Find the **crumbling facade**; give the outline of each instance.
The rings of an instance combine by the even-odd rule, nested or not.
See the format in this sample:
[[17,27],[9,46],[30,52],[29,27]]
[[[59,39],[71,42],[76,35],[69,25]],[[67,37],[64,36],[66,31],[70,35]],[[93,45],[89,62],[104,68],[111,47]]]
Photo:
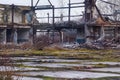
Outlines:
[[32,14],[30,6],[18,6],[11,4],[13,5],[8,5],[0,4],[0,42],[1,44],[12,43],[18,44],[19,43],[28,42],[32,42],[32,37],[33,33],[32,35],[33,31],[32,29],[33,17],[33,12]]
[[[64,41],[64,37],[62,36],[66,35],[62,33],[66,30],[66,32],[68,28],[70,32],[70,29],[73,29],[74,32],[74,30],[78,33],[76,34],[75,32],[75,35],[71,35],[72,31],[70,34],[69,38],[70,37],[75,36],[76,38],[76,40],[72,42],[78,41],[76,42],[81,43],[91,43],[95,41],[103,41],[108,39],[112,40],[110,39],[116,39],[120,37],[120,31],[119,26],[120,28],[120,22],[119,22],[112,20],[111,20],[107,17],[103,16],[96,4],[97,0],[83,0],[85,1],[81,4],[84,4],[85,11],[84,11],[82,19],[77,22],[76,20],[76,22],[72,21],[69,21],[70,19],[66,22],[65,20],[63,23],[63,21],[59,23],[56,23],[44,25],[43,26],[45,29],[46,32],[47,28],[49,33],[50,29],[53,33],[53,37],[52,35],[51,38],[52,36],[54,41],[54,31],[58,31],[59,33],[61,43],[62,42]],[[42,25],[38,24],[39,25],[35,25],[36,30],[37,32],[37,29],[41,28],[40,30],[42,29]],[[44,10],[44,8],[38,8],[40,11],[40,9]],[[53,21],[54,23],[54,18],[55,18],[53,15],[52,19],[53,17]],[[69,18],[71,17],[69,14]],[[55,9],[57,9],[56,7]],[[46,11],[46,8],[45,9]]]
[[[77,37],[79,41],[80,43],[81,41],[79,40],[84,40],[84,42],[89,43],[96,41],[100,41],[109,40],[116,39],[120,38],[120,22],[118,21],[111,20],[107,17],[103,17],[103,16],[100,11],[96,5],[96,0],[85,0],[85,15],[84,13],[85,17],[82,19],[84,20],[81,24],[80,22],[80,27],[82,28],[78,29],[78,35],[77,33],[78,37]],[[82,25],[83,24],[85,25]]]

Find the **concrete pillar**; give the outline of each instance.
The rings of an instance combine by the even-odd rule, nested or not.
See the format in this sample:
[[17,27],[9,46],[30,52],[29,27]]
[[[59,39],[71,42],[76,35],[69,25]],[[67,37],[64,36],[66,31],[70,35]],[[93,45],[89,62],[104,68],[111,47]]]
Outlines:
[[64,35],[63,31],[60,30],[59,32],[60,36],[60,42],[63,43],[64,41]]
[[17,34],[17,30],[14,31],[13,39],[13,43],[16,44],[17,44],[17,38],[18,38]]
[[34,35],[33,32],[33,28],[30,28],[29,31],[29,41],[32,45],[33,43],[34,36],[33,38]]
[[64,32],[61,32],[62,39],[62,43],[64,43]]
[[5,29],[4,31],[5,35],[5,39],[4,44],[6,44],[7,40],[7,32],[6,34],[7,30]]
[[88,26],[85,24],[85,29],[84,27],[85,31],[86,43],[91,43],[90,35],[90,31]]
[[0,43],[5,44],[6,42],[6,30],[4,29],[0,29]]
[[103,25],[101,28],[100,37],[98,40],[101,40],[99,41],[104,40],[105,37],[105,33]]

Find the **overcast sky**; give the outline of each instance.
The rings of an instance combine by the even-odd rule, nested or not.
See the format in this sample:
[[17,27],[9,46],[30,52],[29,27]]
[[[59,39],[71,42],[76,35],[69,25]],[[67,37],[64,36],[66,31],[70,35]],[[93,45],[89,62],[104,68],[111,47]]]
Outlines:
[[[0,0],[0,4],[8,4],[23,5],[30,6],[31,4],[31,0]],[[56,7],[61,6],[68,6],[68,1],[70,0],[50,0],[52,4]],[[47,18],[47,13],[50,13],[50,16],[52,16],[52,11],[50,10],[44,10],[40,11],[36,11],[38,17],[41,17],[46,16]],[[72,9],[71,11],[71,15],[78,15],[82,14],[83,9],[82,8],[78,8],[76,9]],[[65,10],[55,10],[55,16],[60,16],[61,13],[63,13],[63,15],[68,15],[68,10],[67,9]],[[49,5],[49,4],[48,0],[40,0],[38,4],[39,5]],[[71,3],[83,2],[85,0],[71,0]],[[41,23],[43,21],[44,23],[45,20],[48,21],[45,19],[40,19]],[[34,6],[36,4],[37,0],[33,0],[34,2]],[[56,21],[58,20],[60,19],[56,19]],[[74,18],[72,19],[77,19],[75,18]],[[65,20],[67,19],[66,17]],[[77,6],[76,4],[75,6]]]
[[[31,0],[0,0],[0,3],[5,4],[10,4],[23,5],[30,5],[31,4]],[[69,0],[50,0],[53,4],[57,6],[59,4],[61,4],[59,3],[63,1],[63,5],[64,4],[68,3]],[[48,4],[48,0],[40,0],[39,4]],[[83,2],[85,0],[71,0],[71,2]],[[37,1],[37,0],[32,0],[34,1],[34,5]]]

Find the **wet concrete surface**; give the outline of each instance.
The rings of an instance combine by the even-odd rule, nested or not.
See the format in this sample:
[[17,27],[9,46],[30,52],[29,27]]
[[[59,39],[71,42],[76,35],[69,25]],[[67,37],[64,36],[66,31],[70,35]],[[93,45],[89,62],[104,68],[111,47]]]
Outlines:
[[62,68],[69,67],[73,67],[77,66],[75,67],[86,66],[93,66],[91,65],[78,64],[75,64],[71,63],[73,64],[67,63],[26,63],[28,62],[22,64],[26,66],[40,67],[49,67],[54,68],[58,68],[62,67],[60,68],[64,67]]
[[120,67],[115,67],[111,68],[94,68],[89,70],[96,71],[100,71],[111,72],[115,72],[120,73]]
[[107,77],[116,76],[120,76],[120,74],[104,73],[90,72],[74,71],[49,71],[45,72],[28,72],[30,73],[26,72],[21,74],[26,74],[34,76],[39,76],[37,75],[41,76],[45,76],[59,78],[74,78],[78,79],[87,78],[94,78]]
[[14,80],[44,80],[42,78],[38,78],[28,77],[21,77],[13,76]]
[[[52,56],[48,57],[50,56],[31,56],[29,57],[13,57],[9,58],[12,59],[14,65],[21,65],[19,66],[12,67],[10,66],[3,67],[5,66],[0,66],[0,71],[8,71],[10,70],[15,71],[19,71],[15,73],[18,74],[25,75],[34,76],[34,77],[28,77],[24,76],[19,80],[44,80],[41,78],[35,78],[36,75],[37,76],[44,76],[58,78],[74,78],[78,79],[85,78],[96,78],[107,77],[111,77],[115,76],[116,77],[120,77],[120,68],[118,67],[113,67],[97,68],[92,67],[97,64],[103,64],[114,65],[118,65],[119,67],[120,63],[120,62],[95,62],[91,60],[85,60],[69,59],[60,59]],[[64,70],[67,68],[71,68],[71,69],[75,67],[77,68],[85,66],[90,67],[90,69],[85,69],[83,72],[82,70],[80,71],[76,69],[77,70]],[[56,70],[53,71],[48,69],[46,68],[52,68]],[[59,70],[59,68],[63,68],[63,70]]]
[[84,64],[102,64],[115,65],[120,65],[120,62],[84,62]]
[[26,67],[18,67],[6,66],[0,66],[0,71],[24,71],[37,70],[42,70],[38,68],[32,68],[28,67],[30,68]]

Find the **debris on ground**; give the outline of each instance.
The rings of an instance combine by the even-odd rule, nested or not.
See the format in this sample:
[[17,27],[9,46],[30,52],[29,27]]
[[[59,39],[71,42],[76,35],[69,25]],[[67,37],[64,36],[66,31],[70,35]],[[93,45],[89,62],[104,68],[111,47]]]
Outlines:
[[103,40],[100,40],[102,41],[96,40],[92,42],[83,44],[79,47],[82,47],[90,49],[120,49],[120,44],[118,42],[117,43],[115,39],[110,39],[112,40],[107,39]]

